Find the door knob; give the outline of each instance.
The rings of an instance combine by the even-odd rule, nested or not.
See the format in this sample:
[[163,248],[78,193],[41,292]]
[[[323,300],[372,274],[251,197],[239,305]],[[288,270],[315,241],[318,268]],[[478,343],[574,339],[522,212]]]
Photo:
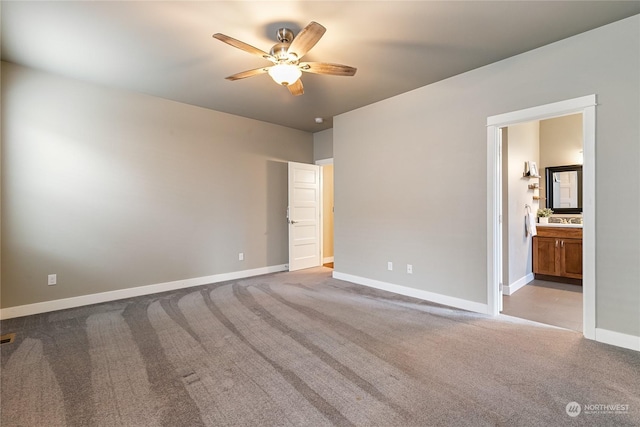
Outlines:
[[299,222],[298,221],[290,220],[290,222],[289,220],[290,224],[294,224]]

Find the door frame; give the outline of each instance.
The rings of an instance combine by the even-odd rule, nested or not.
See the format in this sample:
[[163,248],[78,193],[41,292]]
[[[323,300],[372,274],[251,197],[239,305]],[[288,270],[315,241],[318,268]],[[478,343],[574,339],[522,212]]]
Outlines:
[[528,121],[541,120],[573,114],[582,113],[583,139],[583,306],[583,335],[589,339],[596,339],[596,257],[595,253],[596,239],[595,179],[596,107],[596,94],[581,97],[492,116],[487,118],[487,300],[489,314],[498,316],[501,298],[500,285],[502,278],[502,255],[503,250],[501,237],[502,193],[500,150],[502,128]]

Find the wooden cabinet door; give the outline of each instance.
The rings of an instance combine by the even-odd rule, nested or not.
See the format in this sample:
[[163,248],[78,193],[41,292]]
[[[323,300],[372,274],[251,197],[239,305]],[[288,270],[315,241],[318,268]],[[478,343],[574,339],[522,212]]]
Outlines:
[[534,236],[533,241],[533,269],[535,274],[552,275],[558,275],[560,274],[559,270],[560,258],[556,247],[559,241],[555,238]]
[[582,279],[582,240],[576,239],[563,239],[561,242],[561,256],[562,276],[568,277]]

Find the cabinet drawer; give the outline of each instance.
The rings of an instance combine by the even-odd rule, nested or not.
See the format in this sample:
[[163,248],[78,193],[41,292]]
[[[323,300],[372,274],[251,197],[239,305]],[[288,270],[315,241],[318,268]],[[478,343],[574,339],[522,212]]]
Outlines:
[[565,238],[576,239],[582,239],[583,235],[583,228],[559,227],[550,227],[538,226],[537,229],[537,235],[541,237]]

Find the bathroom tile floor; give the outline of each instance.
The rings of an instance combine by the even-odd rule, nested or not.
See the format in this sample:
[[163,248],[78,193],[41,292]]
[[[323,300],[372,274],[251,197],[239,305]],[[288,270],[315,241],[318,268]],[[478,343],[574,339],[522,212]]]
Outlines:
[[503,296],[503,314],[582,332],[582,286],[538,280],[534,280],[510,296]]

